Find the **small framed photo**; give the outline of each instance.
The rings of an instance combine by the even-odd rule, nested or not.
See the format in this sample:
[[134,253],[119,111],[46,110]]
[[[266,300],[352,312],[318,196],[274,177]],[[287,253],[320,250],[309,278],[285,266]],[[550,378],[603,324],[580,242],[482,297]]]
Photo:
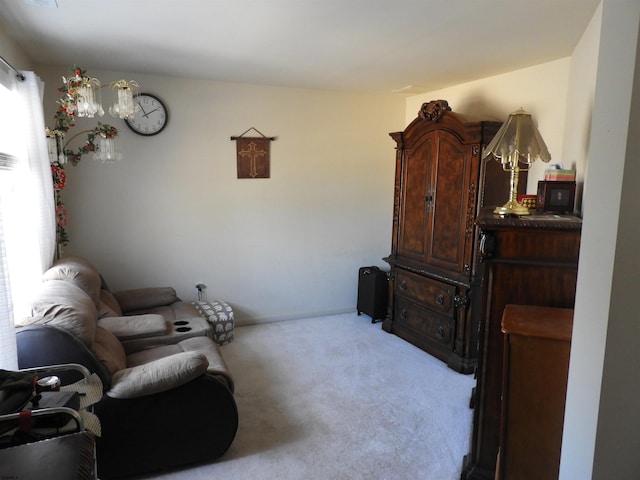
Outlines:
[[539,181],[537,192],[537,207],[538,211],[546,212],[565,213],[573,213],[574,205],[576,181]]

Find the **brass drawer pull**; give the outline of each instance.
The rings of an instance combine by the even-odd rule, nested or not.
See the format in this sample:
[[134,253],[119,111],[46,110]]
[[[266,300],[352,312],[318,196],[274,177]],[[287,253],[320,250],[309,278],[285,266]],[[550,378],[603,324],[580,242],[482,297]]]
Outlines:
[[408,313],[406,309],[402,309],[400,313],[401,317],[404,319],[406,319],[408,317]]
[[436,299],[435,303],[440,306],[444,304],[444,295],[441,294],[437,296]]
[[399,288],[402,290],[406,290],[407,288],[406,281],[404,280],[402,280],[399,285]]

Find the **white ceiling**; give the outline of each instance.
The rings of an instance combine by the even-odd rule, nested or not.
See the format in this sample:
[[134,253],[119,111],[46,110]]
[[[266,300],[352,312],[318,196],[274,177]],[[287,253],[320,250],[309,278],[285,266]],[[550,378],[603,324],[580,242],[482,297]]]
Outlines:
[[[569,56],[586,28],[600,0],[56,0],[35,0],[0,0],[0,27],[19,43],[26,53],[36,64],[79,65],[83,68],[178,76],[267,85],[383,93],[401,90],[405,93],[428,91]],[[39,6],[32,3],[51,3],[55,6]]]

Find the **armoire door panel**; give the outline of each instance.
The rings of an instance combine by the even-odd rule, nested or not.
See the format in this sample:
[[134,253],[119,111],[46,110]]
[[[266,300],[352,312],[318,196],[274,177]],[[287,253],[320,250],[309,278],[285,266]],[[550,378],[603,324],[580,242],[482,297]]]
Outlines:
[[[464,272],[466,247],[466,243],[472,239],[466,237],[466,219],[469,202],[471,175],[473,171],[477,176],[477,168],[473,168],[468,146],[462,144],[452,135],[446,132],[439,132],[437,139],[437,148],[438,152],[436,169],[437,173],[434,180],[436,199],[431,211],[432,221],[432,234],[431,239],[425,260],[435,266],[459,272]],[[475,198],[472,198],[473,203],[475,207]]]
[[401,209],[399,231],[399,239],[398,254],[409,257],[413,257],[420,260],[424,259],[429,233],[427,217],[428,213],[427,209],[431,194],[431,171],[433,162],[432,157],[432,143],[431,138],[427,138],[423,143],[410,151],[405,152],[402,176]]

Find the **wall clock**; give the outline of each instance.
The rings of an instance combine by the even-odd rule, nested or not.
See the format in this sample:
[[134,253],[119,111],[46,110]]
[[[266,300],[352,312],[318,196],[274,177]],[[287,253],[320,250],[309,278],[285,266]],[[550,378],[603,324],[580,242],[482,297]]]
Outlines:
[[140,109],[134,116],[128,117],[125,121],[129,128],[134,132],[140,135],[149,136],[159,134],[165,127],[168,120],[168,114],[165,104],[157,97],[147,93],[140,93],[134,97],[134,102],[138,104]]

